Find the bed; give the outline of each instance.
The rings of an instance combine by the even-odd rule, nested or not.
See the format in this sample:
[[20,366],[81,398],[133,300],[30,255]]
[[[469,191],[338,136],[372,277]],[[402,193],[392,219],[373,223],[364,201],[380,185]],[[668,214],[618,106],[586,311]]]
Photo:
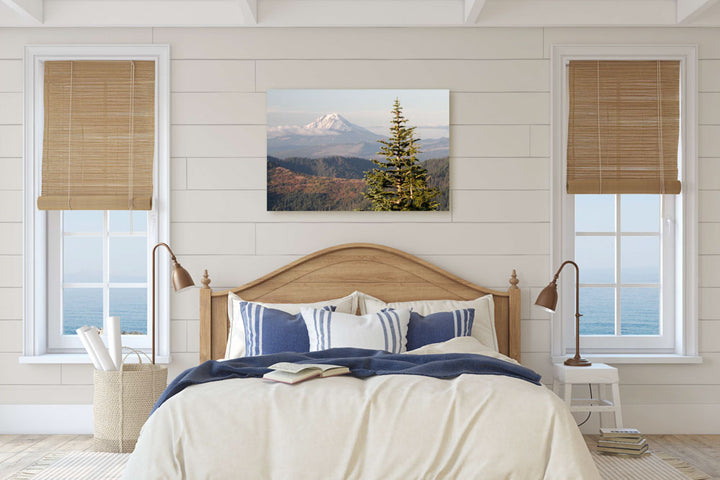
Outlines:
[[[573,418],[563,402],[547,388],[509,376],[463,374],[447,380],[417,375],[378,375],[362,379],[346,376],[311,381],[298,385],[271,384],[259,378],[233,378],[190,386],[169,398],[148,419],[129,462],[124,478],[362,479],[455,478],[518,479],[593,479],[600,478]],[[313,253],[259,279],[234,289],[214,292],[206,270],[200,291],[200,362],[224,358],[229,335],[228,295],[235,294],[248,301],[275,303],[308,303],[347,295],[358,290],[389,303],[420,300],[470,300],[492,294],[497,349],[490,348],[471,337],[460,337],[413,351],[424,358],[440,358],[444,354],[496,359],[507,364],[520,362],[520,292],[517,275],[513,269],[507,290],[484,289],[407,253],[375,244],[346,244]],[[219,365],[224,362],[211,362],[202,365]]]

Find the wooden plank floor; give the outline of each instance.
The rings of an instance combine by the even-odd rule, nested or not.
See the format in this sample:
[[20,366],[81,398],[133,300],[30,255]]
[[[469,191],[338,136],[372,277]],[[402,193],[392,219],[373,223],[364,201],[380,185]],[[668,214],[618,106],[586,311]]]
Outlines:
[[[92,435],[0,435],[0,479],[5,479],[22,470],[49,453],[63,451],[80,451],[91,450],[93,445]],[[682,459],[708,474],[713,476],[714,480],[720,480],[720,435],[649,435],[648,438],[651,448],[662,451]],[[598,435],[586,435],[585,440],[592,449],[596,443]]]
[[72,451],[83,451],[92,449],[93,443],[93,435],[0,435],[0,479],[5,479],[22,470],[51,452]]
[[[720,480],[720,435],[647,435],[647,439],[651,449],[661,451],[683,460],[711,476],[715,480]],[[600,435],[585,435],[586,442],[590,448],[594,448]]]

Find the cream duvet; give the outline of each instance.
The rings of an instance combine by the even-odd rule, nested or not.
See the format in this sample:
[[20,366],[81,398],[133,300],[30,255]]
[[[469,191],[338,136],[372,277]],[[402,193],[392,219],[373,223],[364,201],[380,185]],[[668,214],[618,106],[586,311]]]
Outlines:
[[[374,376],[363,380],[347,376],[312,380],[296,385],[275,384],[258,378],[225,380],[189,387],[165,402],[146,422],[125,473],[125,479],[388,479],[600,479],[575,421],[562,401],[548,389],[519,379],[502,376],[465,374],[450,380],[411,375]],[[477,353],[506,358],[487,350],[470,336],[424,348],[416,353]]]

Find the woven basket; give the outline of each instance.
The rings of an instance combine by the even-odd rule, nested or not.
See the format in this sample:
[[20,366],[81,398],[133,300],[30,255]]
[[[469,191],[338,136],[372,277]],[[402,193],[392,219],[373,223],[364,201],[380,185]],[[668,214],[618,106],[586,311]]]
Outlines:
[[94,370],[94,434],[95,450],[110,452],[132,452],[137,441],[141,429],[148,417],[154,404],[164,390],[167,384],[167,368],[149,363],[127,364],[123,363],[121,370],[117,371]]

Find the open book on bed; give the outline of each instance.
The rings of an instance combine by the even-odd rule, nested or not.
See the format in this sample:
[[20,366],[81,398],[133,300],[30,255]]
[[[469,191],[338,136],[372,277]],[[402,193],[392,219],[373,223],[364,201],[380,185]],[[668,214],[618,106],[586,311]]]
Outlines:
[[286,362],[281,362],[272,365],[269,367],[272,371],[265,374],[263,378],[274,381],[290,384],[295,384],[316,377],[328,377],[346,374],[350,371],[348,367],[328,364],[302,364]]

